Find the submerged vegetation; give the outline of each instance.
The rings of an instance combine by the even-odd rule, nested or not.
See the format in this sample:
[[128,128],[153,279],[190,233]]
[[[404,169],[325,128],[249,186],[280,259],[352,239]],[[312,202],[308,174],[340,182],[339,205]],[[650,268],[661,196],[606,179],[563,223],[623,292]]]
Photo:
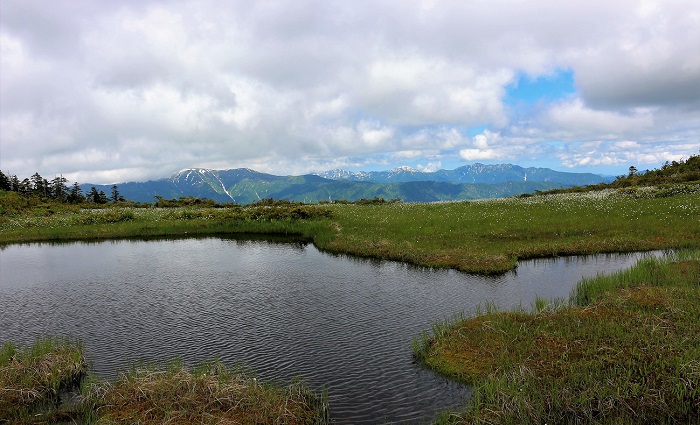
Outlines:
[[[286,386],[276,386],[261,382],[243,370],[231,371],[219,362],[204,363],[190,371],[179,362],[173,362],[162,368],[150,366],[134,368],[120,375],[115,382],[100,381],[93,377],[86,378],[87,364],[83,355],[83,345],[75,340],[42,339],[28,347],[21,348],[7,341],[0,350],[0,423],[65,423],[106,424],[160,424],[225,423],[248,424],[323,424],[329,422],[327,395],[318,395],[299,381]],[[62,403],[61,396],[68,390],[79,386],[80,394],[70,403]]]
[[688,423],[700,421],[700,251],[684,251],[663,259],[646,258],[631,269],[611,275],[582,280],[573,292],[569,303],[547,303],[539,299],[534,312],[491,312],[436,325],[431,336],[414,342],[414,355],[428,366],[455,379],[473,384],[476,390],[466,411],[444,415],[447,423]]

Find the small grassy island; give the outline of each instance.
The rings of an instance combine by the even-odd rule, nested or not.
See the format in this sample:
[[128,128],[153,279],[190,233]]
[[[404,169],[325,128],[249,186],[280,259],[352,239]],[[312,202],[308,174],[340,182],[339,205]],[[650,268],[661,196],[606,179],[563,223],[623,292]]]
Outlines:
[[[411,204],[378,200],[308,205],[267,199],[251,205],[223,205],[192,198],[137,204],[114,197],[113,202],[90,202],[68,195],[57,200],[32,191],[0,190],[0,246],[14,243],[244,233],[296,235],[312,242],[321,250],[480,273],[500,273],[515,268],[518,260],[550,256],[669,249],[679,250],[662,260],[646,259],[628,271],[581,282],[569,302],[537,302],[535,312],[490,312],[437,325],[413,345],[415,357],[439,372],[475,386],[474,396],[464,411],[443,415],[446,423],[624,423],[700,421],[700,179],[700,155],[665,165],[661,169],[619,177],[613,184],[560,190],[504,199],[428,204]],[[83,382],[81,416],[97,423],[318,423],[328,418],[325,403],[299,384],[282,389],[266,386],[214,363],[190,371],[180,365],[135,370],[113,383]],[[21,349],[6,341],[0,351],[0,422],[30,421],[37,405],[54,406],[58,392],[87,373],[79,342],[48,340]],[[61,422],[61,410],[50,409],[34,423]],[[230,409],[229,401],[244,410]],[[117,404],[124,399],[130,407]]]
[[[218,362],[203,364],[191,371],[178,362],[173,362],[163,367],[145,366],[136,368],[121,374],[115,383],[100,381],[87,375],[87,363],[83,355],[83,345],[78,341],[51,339],[36,341],[31,347],[18,347],[11,343],[5,343],[0,349],[0,423],[31,423],[35,424],[74,423],[101,424],[178,424],[209,423],[254,424],[303,424],[328,423],[327,401],[323,395],[317,395],[300,382],[284,387],[268,385],[241,371],[232,372]],[[76,401],[66,404],[61,401],[62,391],[79,385],[81,389]]]

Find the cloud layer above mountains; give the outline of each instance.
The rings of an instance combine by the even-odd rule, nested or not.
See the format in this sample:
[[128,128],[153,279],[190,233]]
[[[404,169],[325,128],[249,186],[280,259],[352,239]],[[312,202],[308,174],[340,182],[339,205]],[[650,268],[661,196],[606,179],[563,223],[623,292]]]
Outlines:
[[245,167],[280,174],[296,174],[333,168],[384,169],[405,164],[427,170],[451,168],[478,160],[613,174],[634,164],[642,170],[700,152],[700,4],[696,0],[622,1],[417,1],[183,1],[6,0],[0,8],[0,169],[19,176],[64,174],[72,181],[106,183],[159,178],[186,167],[232,168]]

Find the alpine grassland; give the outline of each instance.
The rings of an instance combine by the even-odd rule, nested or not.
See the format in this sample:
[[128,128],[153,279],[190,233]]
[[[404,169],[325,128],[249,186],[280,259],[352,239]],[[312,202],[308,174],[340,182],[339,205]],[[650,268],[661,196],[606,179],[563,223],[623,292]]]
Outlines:
[[568,303],[548,304],[539,300],[534,311],[497,312],[492,310],[467,318],[463,316],[434,326],[432,332],[413,342],[414,355],[430,368],[453,378],[474,385],[472,400],[463,411],[443,414],[443,423],[487,424],[600,423],[632,424],[643,423],[700,423],[700,250],[671,253],[664,258],[643,258],[632,268],[618,273],[584,280],[575,288]]
[[[192,235],[250,233],[279,234],[293,234],[305,237],[322,233],[328,226],[323,219],[328,219],[332,213],[327,208],[316,205],[307,205],[285,202],[263,202],[246,206],[230,205],[213,207],[209,204],[161,207],[149,204],[134,206],[124,203],[98,205],[83,204],[79,206],[48,202],[28,204],[17,193],[0,191],[0,244],[40,241],[59,241]],[[323,229],[319,231],[319,224]]]

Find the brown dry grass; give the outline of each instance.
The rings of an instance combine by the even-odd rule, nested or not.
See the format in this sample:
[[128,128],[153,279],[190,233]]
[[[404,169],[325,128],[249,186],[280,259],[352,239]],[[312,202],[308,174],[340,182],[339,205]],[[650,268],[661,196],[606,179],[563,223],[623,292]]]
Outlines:
[[303,424],[324,423],[327,419],[327,406],[324,401],[300,384],[293,384],[285,388],[275,387],[261,383],[240,373],[231,373],[220,364],[215,363],[191,372],[179,364],[169,366],[165,371],[151,368],[135,369],[121,376],[114,384],[102,383],[91,385],[85,397],[94,407],[98,424],[194,424]]

